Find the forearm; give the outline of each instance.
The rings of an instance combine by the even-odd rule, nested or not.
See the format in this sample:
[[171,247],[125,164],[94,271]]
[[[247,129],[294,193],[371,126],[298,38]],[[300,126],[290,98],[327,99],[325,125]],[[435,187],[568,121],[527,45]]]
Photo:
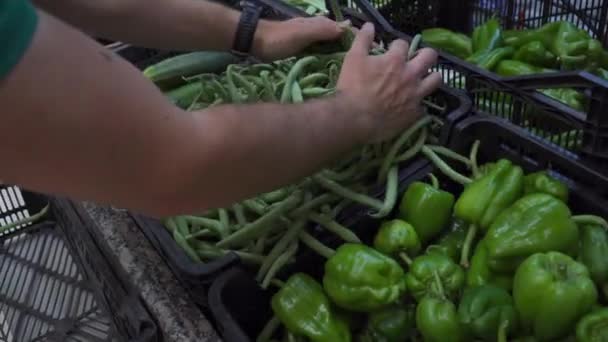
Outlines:
[[[148,47],[182,50],[229,50],[232,46],[239,18],[240,12],[210,1],[200,0],[42,0],[36,0],[35,3],[49,12],[79,28],[101,37]],[[262,26],[269,24],[263,21]]]

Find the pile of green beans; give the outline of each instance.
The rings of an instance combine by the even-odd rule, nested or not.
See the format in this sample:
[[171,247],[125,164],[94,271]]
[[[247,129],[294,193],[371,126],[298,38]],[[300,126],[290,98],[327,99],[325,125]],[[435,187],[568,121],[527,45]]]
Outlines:
[[[440,120],[430,115],[426,115],[397,137],[389,141],[367,145],[337,161],[332,165],[294,184],[234,204],[228,208],[220,208],[198,215],[187,215],[165,218],[164,224],[184,251],[195,261],[204,262],[218,258],[232,252],[237,254],[244,263],[250,265],[257,273],[257,281],[266,289],[282,268],[292,262],[302,244],[323,256],[329,257],[335,252],[316,238],[308,230],[313,225],[317,225],[346,242],[360,242],[359,238],[350,230],[337,222],[336,217],[347,205],[356,204],[370,208],[370,215],[378,218],[387,217],[396,204],[398,192],[398,165],[412,159],[421,152],[431,159],[440,160],[436,155],[441,154],[455,158],[459,156],[444,148],[434,145],[433,127],[441,124]],[[201,75],[190,78],[189,82],[202,82],[202,91],[191,105],[190,109],[199,109],[226,103],[248,103],[266,101],[296,103],[315,98],[331,95],[335,90],[344,53],[320,55],[292,58],[269,64],[231,65],[220,75]],[[376,186],[385,186],[384,199],[379,199],[366,195]],[[414,53],[417,42],[413,42],[410,56]],[[437,105],[427,103],[436,109]]]

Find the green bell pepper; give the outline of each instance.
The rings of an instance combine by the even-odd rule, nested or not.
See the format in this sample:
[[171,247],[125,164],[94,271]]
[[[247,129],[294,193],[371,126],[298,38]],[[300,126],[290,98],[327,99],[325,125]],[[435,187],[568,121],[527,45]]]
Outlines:
[[320,284],[308,275],[301,273],[296,273],[290,277],[276,294],[272,297],[271,306],[275,315],[288,330],[294,334],[305,336],[311,341],[320,342],[343,341],[351,341],[351,337],[349,328],[346,323],[337,317],[332,310],[331,303],[324,293]]
[[571,88],[553,88],[547,89],[540,90],[540,92],[575,109],[580,111],[584,111],[586,106],[587,101],[585,95],[581,92]]
[[553,68],[557,67],[557,57],[543,45],[543,43],[539,41],[532,41],[527,43],[520,47],[514,55],[512,59],[523,62],[540,67]]
[[584,315],[589,312],[597,300],[597,292],[586,267],[569,256],[559,252],[536,253],[527,258],[517,269],[514,279],[513,296],[516,308],[520,316],[520,323],[538,339],[543,340],[550,340],[565,336],[573,330],[577,321]]
[[515,51],[511,46],[497,48],[489,51],[480,51],[472,55],[465,60],[476,65],[483,69],[493,71],[496,67],[500,61],[511,58],[514,55]]
[[579,261],[587,267],[591,276],[599,291],[608,299],[608,234],[603,226],[595,225],[579,225],[580,233]]
[[461,260],[461,265],[468,267],[468,258],[470,249],[478,228],[485,232],[500,213],[518,199],[523,194],[523,170],[506,159],[500,159],[492,166],[486,174],[468,184],[456,202],[454,208],[454,215],[470,224],[469,231],[463,249]]
[[438,273],[432,271],[433,277],[433,284],[429,284],[434,289],[421,299],[416,308],[416,326],[426,342],[445,341],[450,341],[457,342],[464,341],[464,333],[458,317],[457,309],[453,302],[448,299],[443,290],[442,284]]
[[435,271],[439,276],[445,290],[445,295],[449,298],[455,298],[459,293],[463,287],[465,278],[464,272],[460,266],[451,260],[448,256],[437,253],[430,253],[415,258],[410,266],[409,271],[405,277],[408,289],[416,300],[419,301],[431,291],[431,285],[435,282],[434,277]]
[[535,253],[551,251],[558,251],[572,254],[576,254],[577,250],[579,233],[576,223],[572,220],[570,210],[562,201],[550,195],[537,193],[524,196],[507,209],[502,212],[491,226],[484,239],[488,250],[488,262],[490,269],[499,272],[513,272],[523,260]]
[[555,72],[555,70],[535,66],[521,61],[515,60],[510,60],[506,59],[499,62],[495,70],[499,75],[507,77],[520,76],[524,75],[537,74],[551,72]]
[[571,70],[582,68],[587,64],[593,61],[588,60],[586,55],[589,53],[589,42],[591,39],[589,35],[585,31],[580,29],[570,22],[561,22],[561,24],[551,45],[551,50],[560,60],[564,69]]
[[410,223],[414,228],[422,245],[425,245],[442,231],[449,222],[452,212],[452,208],[454,204],[454,196],[449,192],[444,191],[429,184],[421,182],[413,182],[408,187],[400,203],[398,218]]
[[326,261],[323,282],[326,293],[335,304],[345,309],[357,312],[368,312],[380,309],[396,302],[404,295],[406,289],[405,274],[400,265],[393,259],[370,247],[361,244],[347,243],[342,245],[336,250],[335,254]]
[[401,258],[408,266],[412,262],[410,257],[418,254],[422,248],[416,232],[412,226],[408,223],[399,219],[395,219],[382,224],[374,239],[374,248],[379,251],[387,255]]
[[460,320],[468,334],[486,341],[495,341],[499,335],[504,336],[512,335],[517,332],[517,314],[515,310],[512,297],[506,290],[492,285],[485,285],[466,289],[464,292],[458,307],[458,312]]
[[438,49],[445,51],[462,59],[469,57],[472,53],[472,45],[471,38],[463,34],[458,33],[442,28],[430,28],[422,31],[422,41],[427,44]]
[[413,306],[395,305],[391,306],[369,314],[366,327],[360,339],[360,342],[397,342],[404,341],[415,330],[415,311]]
[[495,18],[491,18],[483,24],[476,27],[472,34],[472,49],[474,54],[480,51],[484,51],[488,52],[502,46],[503,42],[502,30],[499,21]]
[[512,275],[495,272],[490,269],[488,263],[488,252],[484,240],[481,240],[476,247],[475,251],[471,259],[471,264],[466,273],[466,287],[475,287],[490,284],[504,289],[508,291],[512,290],[512,284],[513,282]]
[[466,237],[467,227],[466,223],[462,220],[454,217],[450,225],[450,230],[439,238],[436,243],[427,247],[427,253],[438,252],[448,256],[455,262],[459,261],[461,251]]
[[543,193],[551,195],[559,199],[565,203],[568,201],[569,191],[566,185],[560,181],[551,176],[545,171],[541,171],[529,174],[524,177],[524,194],[539,193]]
[[600,77],[606,80],[608,80],[608,70],[603,68],[598,68],[597,70],[596,68],[595,74]]
[[595,342],[608,341],[608,308],[601,308],[601,309],[592,311],[581,318],[577,324],[576,329],[576,334],[577,342]]

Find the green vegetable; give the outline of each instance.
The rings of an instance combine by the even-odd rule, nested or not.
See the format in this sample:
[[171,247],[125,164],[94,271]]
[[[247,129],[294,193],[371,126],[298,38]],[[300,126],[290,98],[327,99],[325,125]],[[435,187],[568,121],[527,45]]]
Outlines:
[[559,199],[567,204],[569,192],[567,187],[565,184],[549,175],[546,171],[541,171],[529,174],[524,177],[524,194],[539,193],[543,193],[551,195]]
[[395,219],[382,224],[374,239],[374,248],[379,251],[387,255],[394,257],[398,257],[408,264],[411,264],[410,256],[416,256],[420,251],[421,245],[415,230],[409,223],[401,220]]
[[499,333],[505,336],[516,333],[517,325],[517,314],[515,310],[512,297],[505,289],[491,285],[485,285],[476,287],[465,289],[459,305],[458,310],[459,317],[464,329],[468,330],[468,334],[485,341],[496,341],[500,329],[506,330]]
[[445,296],[449,298],[455,298],[463,287],[465,278],[464,272],[460,266],[451,260],[448,256],[437,253],[430,253],[415,258],[410,266],[409,271],[405,276],[405,280],[408,289],[418,302],[432,290],[432,285],[435,281],[434,277],[435,273],[439,276],[445,292]]
[[450,230],[439,238],[436,243],[427,248],[427,252],[438,252],[448,256],[455,262],[458,262],[460,257],[461,251],[466,237],[467,229],[466,231],[467,226],[465,222],[454,217],[450,226]]
[[472,34],[472,49],[474,54],[480,51],[484,51],[488,52],[497,48],[501,46],[503,42],[502,30],[499,22],[497,18],[492,18],[481,25],[477,26],[474,30]]
[[540,67],[553,68],[557,67],[557,57],[550,51],[545,47],[541,41],[532,41],[526,44],[525,44],[519,48],[512,59],[523,62]]
[[595,74],[602,78],[606,80],[608,80],[608,70],[603,68],[598,68],[597,70],[596,68]]
[[582,317],[577,324],[576,329],[576,334],[577,342],[599,342],[608,340],[608,308],[600,308],[602,309],[595,310]]
[[482,50],[472,55],[468,58],[466,60],[471,63],[475,64],[481,68],[487,70],[494,70],[500,61],[511,58],[515,51],[511,46],[497,48],[489,51]]
[[443,230],[449,222],[454,202],[454,197],[451,193],[441,190],[437,187],[421,182],[413,182],[407,189],[401,201],[399,208],[399,218],[411,224],[414,228],[422,245],[426,244]]
[[198,51],[180,55],[166,59],[156,64],[150,66],[143,70],[143,74],[162,89],[169,89],[178,85],[184,83],[183,78],[200,74],[217,73],[224,71],[228,65],[238,62],[239,59],[234,55],[227,52],[203,51]]
[[488,261],[488,251],[484,239],[478,243],[478,244],[472,257],[470,266],[466,273],[466,287],[475,287],[490,284],[504,289],[510,291],[512,287],[512,281],[513,283],[512,275],[495,272],[489,268]]
[[415,311],[413,306],[396,305],[392,305],[383,309],[370,313],[368,317],[368,322],[360,340],[362,342],[398,342],[403,341],[412,333],[415,328]]
[[320,284],[308,275],[301,273],[293,274],[276,294],[272,297],[271,306],[276,316],[289,331],[297,335],[305,336],[311,341],[320,342],[351,341],[350,331],[345,322],[338,318],[332,310],[331,304],[325,295]]
[[581,69],[594,61],[588,60],[586,55],[590,52],[589,47],[590,36],[585,31],[578,28],[573,23],[562,21],[551,45],[551,50],[560,60],[563,68],[569,70]]
[[461,260],[461,264],[466,267],[468,266],[468,257],[472,242],[477,230],[486,231],[500,213],[514,202],[522,195],[523,189],[523,170],[518,166],[514,165],[508,160],[504,159],[500,159],[491,167],[487,173],[466,186],[463,192],[458,199],[454,207],[454,212],[455,216],[470,224],[468,235],[464,245]]
[[457,342],[465,340],[463,330],[459,320],[456,307],[452,301],[450,301],[444,292],[442,283],[438,273],[432,271],[433,277],[433,284],[431,284],[432,290],[419,301],[416,310],[416,324],[425,341],[429,342],[450,341]]
[[540,340],[549,340],[562,337],[573,331],[577,320],[590,311],[597,300],[597,292],[586,267],[564,254],[559,252],[536,253],[527,258],[516,271],[514,279],[513,296],[516,308],[520,316],[520,322],[526,330],[532,332],[535,337]]
[[328,295],[334,303],[343,308],[358,312],[368,312],[380,309],[396,302],[402,297],[406,289],[404,272],[400,265],[393,259],[367,246],[359,244],[346,243],[340,246],[335,253],[325,264],[325,273],[323,279],[323,285]]
[[591,277],[598,289],[604,296],[608,298],[608,234],[605,228],[599,225],[590,225],[584,224],[579,226],[580,232],[579,261],[585,265],[589,271]]
[[586,99],[584,94],[574,89],[570,88],[554,88],[550,89],[545,89],[541,90],[542,93],[561,102],[562,102],[570,107],[580,111],[584,111],[586,106]]
[[535,253],[553,251],[558,251],[572,254],[576,254],[579,234],[577,226],[571,218],[570,210],[562,201],[550,195],[537,193],[527,195],[516,202],[510,207],[502,212],[490,228],[484,239],[488,250],[488,262],[490,269],[500,272],[507,272],[514,271],[524,259]]
[[445,51],[458,57],[464,59],[468,57],[472,54],[472,45],[471,38],[465,35],[441,28],[430,28],[422,31],[422,41],[427,44],[441,50]]
[[537,74],[549,72],[554,72],[555,70],[538,67],[521,61],[515,60],[510,60],[506,59],[499,62],[495,70],[499,75],[507,77],[527,75],[533,74]]
[[171,90],[165,93],[169,100],[177,106],[183,109],[187,109],[199,96],[203,90],[202,83],[200,82],[192,82]]

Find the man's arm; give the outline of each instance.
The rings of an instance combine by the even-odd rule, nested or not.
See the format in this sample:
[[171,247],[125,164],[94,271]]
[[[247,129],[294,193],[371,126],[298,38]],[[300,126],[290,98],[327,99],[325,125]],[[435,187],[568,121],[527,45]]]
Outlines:
[[[232,48],[240,12],[210,1],[202,0],[35,0],[34,3],[54,15],[75,26],[97,36],[147,47],[178,50],[217,50],[226,51]],[[260,20],[254,37],[253,54],[264,59],[276,59],[292,55],[313,42],[337,39],[342,31],[338,24],[325,17],[295,19],[283,22]]]
[[360,32],[345,61],[344,74],[355,75],[342,80],[336,97],[294,105],[268,104],[233,106],[229,105],[192,113],[182,111],[171,105],[153,84],[144,79],[140,72],[84,35],[39,10],[39,23],[31,45],[15,69],[0,82],[0,122],[5,131],[0,137],[0,153],[4,161],[0,174],[2,179],[38,191],[63,194],[76,198],[109,203],[154,215],[166,215],[199,211],[211,207],[224,206],[248,196],[284,185],[310,173],[359,144],[387,133],[394,133],[411,123],[415,115],[402,113],[418,106],[421,98],[437,87],[440,77],[421,78],[437,56],[425,49],[405,67],[404,58],[408,45],[401,41],[384,56],[367,56],[373,37],[373,28],[370,24]]

